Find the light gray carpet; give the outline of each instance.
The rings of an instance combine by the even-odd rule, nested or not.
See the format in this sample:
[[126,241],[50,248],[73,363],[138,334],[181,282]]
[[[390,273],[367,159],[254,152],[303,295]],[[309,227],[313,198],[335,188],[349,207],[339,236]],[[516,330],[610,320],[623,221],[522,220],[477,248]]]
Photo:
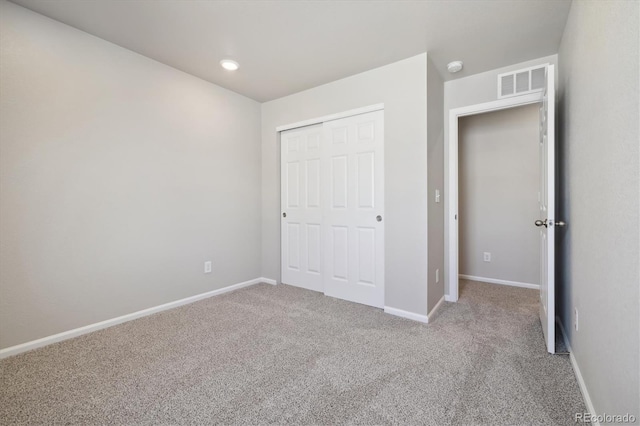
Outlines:
[[380,310],[327,297],[320,294],[292,287],[262,284],[126,323],[0,361],[0,424],[285,424],[471,424],[476,425],[573,424],[574,413],[586,411],[567,356],[547,355],[538,321],[537,291],[487,284],[461,282],[461,300],[456,304],[446,303],[432,324],[426,325],[385,314]]

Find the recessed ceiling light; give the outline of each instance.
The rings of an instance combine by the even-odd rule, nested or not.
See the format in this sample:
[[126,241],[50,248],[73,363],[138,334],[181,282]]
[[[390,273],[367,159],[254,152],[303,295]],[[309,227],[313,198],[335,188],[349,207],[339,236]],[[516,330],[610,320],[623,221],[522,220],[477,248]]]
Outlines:
[[235,61],[229,59],[225,59],[221,61],[220,62],[221,66],[225,69],[229,71],[234,71],[238,69],[239,68],[239,64]]
[[461,61],[454,61],[447,64],[447,70],[451,73],[455,73],[460,71],[463,67],[463,62]]

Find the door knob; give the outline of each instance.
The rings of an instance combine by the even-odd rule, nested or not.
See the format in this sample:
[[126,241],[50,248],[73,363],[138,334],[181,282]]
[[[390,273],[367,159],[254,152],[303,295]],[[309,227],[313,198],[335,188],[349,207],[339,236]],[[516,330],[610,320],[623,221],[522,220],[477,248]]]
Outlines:
[[382,216],[381,215],[377,215],[379,216],[376,216],[376,220],[379,222],[383,221],[382,220]]
[[566,224],[564,221],[556,221],[555,224],[555,226],[563,227],[567,225]]
[[286,216],[286,212],[283,212],[282,214],[283,218],[286,218],[287,214]]
[[540,227],[542,226],[547,227],[547,220],[545,219],[544,221],[540,220],[536,220],[535,222],[535,226]]

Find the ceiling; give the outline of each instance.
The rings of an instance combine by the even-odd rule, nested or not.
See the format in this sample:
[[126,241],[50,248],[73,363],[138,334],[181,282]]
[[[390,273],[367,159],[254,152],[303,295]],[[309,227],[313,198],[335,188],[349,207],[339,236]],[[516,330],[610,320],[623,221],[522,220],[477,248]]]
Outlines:
[[[445,79],[457,78],[548,55],[557,53],[571,0],[517,0],[337,1],[283,1],[129,0],[11,0],[18,4],[126,48],[261,102],[271,100],[371,69],[427,51]],[[232,58],[240,63],[240,70],[233,72],[224,71],[219,64],[222,58]],[[464,71],[453,75],[446,72],[446,64],[453,60],[464,60]]]

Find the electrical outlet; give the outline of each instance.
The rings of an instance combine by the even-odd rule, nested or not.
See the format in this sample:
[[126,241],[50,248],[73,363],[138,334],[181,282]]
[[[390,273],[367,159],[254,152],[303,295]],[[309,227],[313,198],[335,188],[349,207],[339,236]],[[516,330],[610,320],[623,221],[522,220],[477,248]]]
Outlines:
[[483,258],[484,262],[491,262],[491,253],[489,252],[484,252],[483,254]]
[[579,329],[579,316],[578,309],[576,308],[574,308],[574,327],[577,332]]
[[436,283],[439,283],[439,269],[436,269],[435,274],[435,279]]
[[206,261],[204,264],[204,273],[207,274],[212,272],[212,262],[210,261]]

